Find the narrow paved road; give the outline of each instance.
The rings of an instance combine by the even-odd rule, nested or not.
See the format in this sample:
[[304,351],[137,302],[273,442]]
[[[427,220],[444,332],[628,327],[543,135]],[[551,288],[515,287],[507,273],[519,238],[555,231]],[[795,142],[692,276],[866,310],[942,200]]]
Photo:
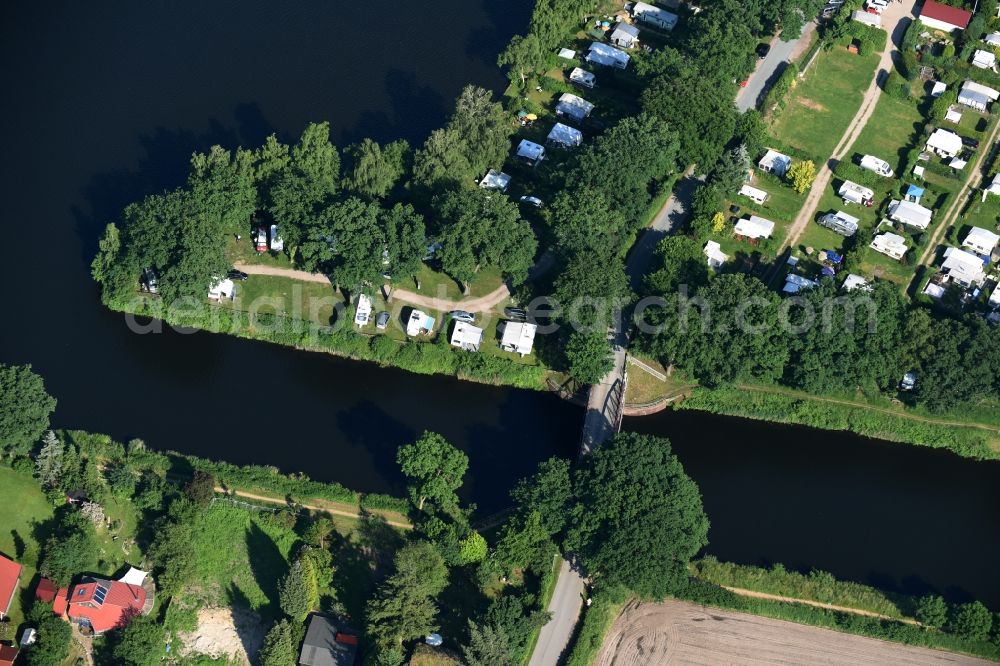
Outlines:
[[791,41],[785,41],[779,37],[775,37],[771,42],[771,48],[766,58],[758,62],[757,68],[750,76],[746,87],[740,89],[736,98],[736,106],[741,113],[757,106],[763,99],[770,88],[777,80],[785,69],[785,65],[800,55],[806,48],[816,27],[815,22],[809,22],[803,29],[799,37]]
[[673,193],[653,219],[651,223],[640,235],[630,251],[626,261],[626,270],[633,290],[639,290],[643,277],[652,267],[657,246],[672,228],[683,225],[691,209],[692,198],[698,186],[704,182],[704,177],[695,177],[691,168],[676,185]]
[[584,581],[567,560],[563,558],[556,587],[547,609],[554,616],[540,631],[538,640],[529,662],[529,666],[554,666],[559,660],[573,633],[582,606],[584,591]]
[[[911,0],[904,2],[892,2],[882,16],[882,23],[889,33],[890,38],[877,66],[875,74],[858,111],[848,126],[834,150],[830,159],[820,167],[816,178],[778,253],[788,247],[794,247],[814,217],[820,201],[833,176],[833,167],[843,158],[855,142],[874,112],[881,92],[880,84],[892,69],[894,57],[898,56],[898,47],[914,13],[915,2]],[[774,275],[781,274],[777,266]]]

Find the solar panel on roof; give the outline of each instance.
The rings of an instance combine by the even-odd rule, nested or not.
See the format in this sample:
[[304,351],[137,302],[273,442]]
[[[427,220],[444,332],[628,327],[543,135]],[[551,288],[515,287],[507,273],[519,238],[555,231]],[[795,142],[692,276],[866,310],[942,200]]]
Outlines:
[[98,586],[95,591],[94,596],[95,601],[99,604],[103,604],[106,597],[108,591],[106,587]]

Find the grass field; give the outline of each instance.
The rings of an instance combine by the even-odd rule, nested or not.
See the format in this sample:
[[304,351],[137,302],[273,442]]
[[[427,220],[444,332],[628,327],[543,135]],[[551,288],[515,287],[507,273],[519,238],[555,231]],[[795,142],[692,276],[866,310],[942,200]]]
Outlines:
[[914,99],[903,101],[883,93],[879,98],[874,112],[848,154],[871,154],[888,161],[897,174],[901,174],[902,162],[917,134],[923,129],[924,119],[918,107],[918,100]]
[[[0,552],[22,564],[21,589],[25,592],[33,582],[40,555],[40,547],[34,536],[33,525],[51,518],[53,510],[36,481],[31,477],[17,473],[6,467],[0,467],[0,548]],[[15,629],[23,619],[21,606],[22,594],[15,594],[10,614],[11,618],[10,626]]]
[[771,123],[770,135],[780,139],[775,143],[786,148],[797,155],[812,158],[818,165],[826,161],[859,108],[865,92],[874,74],[879,57],[876,53],[861,57],[839,47],[831,51],[820,53],[804,78],[799,80],[789,96],[785,110]]
[[[767,192],[769,196],[763,204],[758,204],[746,197],[736,196],[725,201],[724,212],[728,218],[734,217],[745,218],[752,214],[775,222],[772,238],[755,246],[733,237],[734,220],[729,219],[725,230],[718,234],[712,234],[711,238],[720,243],[722,250],[732,258],[746,257],[758,253],[766,259],[773,254],[773,250],[783,241],[792,222],[804,202],[804,195],[797,194],[793,189],[778,178],[770,174],[756,172],[752,185]],[[734,215],[730,208],[733,204],[741,209],[738,215]]]

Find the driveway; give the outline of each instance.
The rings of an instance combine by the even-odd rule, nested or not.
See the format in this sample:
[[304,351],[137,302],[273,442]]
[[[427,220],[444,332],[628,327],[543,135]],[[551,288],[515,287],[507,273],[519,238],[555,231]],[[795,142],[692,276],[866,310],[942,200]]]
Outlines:
[[763,99],[766,93],[777,80],[785,69],[786,65],[804,51],[816,26],[814,22],[809,22],[803,29],[799,37],[791,41],[785,41],[777,37],[772,40],[770,51],[764,61],[759,61],[757,69],[750,75],[748,84],[745,88],[741,88],[737,94],[736,103],[738,110],[742,113],[757,106]]
[[652,222],[641,234],[629,252],[626,262],[626,269],[632,289],[637,290],[641,285],[643,277],[652,266],[657,246],[672,228],[684,224],[690,212],[692,199],[697,187],[704,182],[704,178],[695,176],[689,173],[677,183],[673,193],[654,218]]

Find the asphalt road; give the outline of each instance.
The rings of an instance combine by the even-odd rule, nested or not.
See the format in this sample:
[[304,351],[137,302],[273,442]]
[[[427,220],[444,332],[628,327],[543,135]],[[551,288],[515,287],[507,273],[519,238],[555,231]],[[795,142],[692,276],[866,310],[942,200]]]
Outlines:
[[567,559],[563,559],[555,589],[547,610],[554,616],[540,631],[538,640],[529,662],[529,666],[556,666],[572,635],[582,606],[584,590],[584,580]]
[[626,271],[629,277],[631,288],[639,289],[642,279],[652,266],[657,245],[673,227],[683,224],[690,212],[692,199],[695,191],[704,179],[688,174],[675,186],[674,193],[653,219],[652,223],[643,231],[630,251],[626,261]]
[[771,48],[766,58],[758,63],[758,67],[749,78],[749,82],[746,87],[739,90],[736,100],[737,107],[741,113],[757,106],[773,83],[779,78],[786,65],[796,54],[796,50],[800,43],[807,41],[814,26],[810,23],[804,28],[800,37],[792,41],[784,41],[779,38],[774,38],[771,43]]

